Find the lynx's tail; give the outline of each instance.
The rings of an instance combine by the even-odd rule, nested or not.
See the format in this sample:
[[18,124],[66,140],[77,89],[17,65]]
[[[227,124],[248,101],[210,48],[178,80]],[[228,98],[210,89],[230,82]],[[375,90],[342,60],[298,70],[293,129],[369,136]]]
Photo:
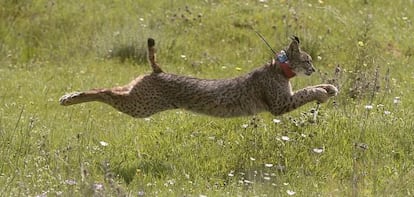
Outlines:
[[148,38],[148,59],[151,66],[153,70],[153,73],[159,73],[163,72],[161,68],[159,66],[156,61],[156,55],[155,44],[155,40],[151,38]]

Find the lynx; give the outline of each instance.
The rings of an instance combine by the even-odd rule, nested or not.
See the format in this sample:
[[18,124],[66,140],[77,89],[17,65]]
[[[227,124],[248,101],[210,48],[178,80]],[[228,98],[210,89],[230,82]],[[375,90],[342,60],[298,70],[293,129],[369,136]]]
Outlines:
[[124,113],[137,118],[148,117],[159,112],[172,109],[183,109],[202,114],[218,117],[231,117],[255,115],[261,112],[267,111],[276,116],[289,112],[309,102],[315,101],[322,103],[326,101],[331,97],[336,95],[338,91],[335,86],[328,84],[323,84],[307,87],[293,93],[289,79],[299,74],[311,75],[315,70],[310,55],[300,49],[300,40],[295,36],[284,52],[286,61],[275,58],[261,67],[239,77],[228,79],[202,79],[166,73],[161,69],[156,60],[155,43],[154,39],[148,38],[148,58],[152,68],[152,73],[140,76],[126,85],[112,88],[94,89],[82,92],[76,92],[64,95],[59,100],[61,105],[66,106],[86,102],[97,101],[105,103]]

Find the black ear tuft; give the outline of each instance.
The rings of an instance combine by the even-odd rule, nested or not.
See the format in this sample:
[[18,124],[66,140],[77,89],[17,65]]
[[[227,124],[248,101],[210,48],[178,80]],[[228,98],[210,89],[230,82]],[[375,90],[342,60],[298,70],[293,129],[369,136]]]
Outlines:
[[295,41],[299,44],[300,42],[299,38],[296,36],[294,35],[290,38]]

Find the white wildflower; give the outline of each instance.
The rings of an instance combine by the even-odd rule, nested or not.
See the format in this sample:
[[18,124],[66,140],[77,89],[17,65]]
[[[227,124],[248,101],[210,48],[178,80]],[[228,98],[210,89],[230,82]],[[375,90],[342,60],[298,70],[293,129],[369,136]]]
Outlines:
[[400,97],[395,97],[393,101],[394,104],[399,104],[400,102]]
[[291,190],[287,190],[287,192],[286,190],[287,194],[291,196],[296,194],[296,192]]
[[104,141],[100,141],[100,143],[99,141],[100,145],[105,147],[109,145],[110,144]]
[[314,152],[319,154],[323,152],[324,152],[324,148],[314,148],[313,151]]
[[247,180],[242,181],[247,184],[253,184],[254,182]]
[[269,164],[264,164],[266,168],[267,167],[269,168],[273,167],[273,164],[267,163]]
[[171,180],[167,180],[167,182],[163,185],[174,185],[176,181],[173,179],[169,179]]
[[273,122],[277,124],[281,122],[281,120],[279,119],[273,119]]
[[241,125],[242,128],[246,128],[250,125],[246,124]]
[[143,191],[138,191],[138,194],[136,195],[141,196],[145,196],[145,192]]
[[48,195],[47,196],[48,191],[44,192],[41,194],[35,196],[37,197],[47,197]]
[[229,172],[231,173],[228,174],[229,177],[233,177],[234,175],[234,171],[233,170]]
[[368,145],[364,143],[355,143],[355,145],[358,149],[359,148],[363,150],[367,150],[368,149]]
[[290,138],[287,136],[283,136],[280,138],[284,141],[290,141]]
[[371,105],[365,105],[365,109],[369,110],[373,109],[373,106]]
[[74,185],[78,183],[74,180],[68,179],[70,180],[65,180],[65,182],[64,180],[65,184],[70,185]]
[[385,116],[386,115],[390,115],[391,113],[392,112],[385,110],[387,111],[384,111]]
[[103,190],[104,187],[103,184],[99,183],[95,183],[94,185],[93,183],[93,187],[94,191]]

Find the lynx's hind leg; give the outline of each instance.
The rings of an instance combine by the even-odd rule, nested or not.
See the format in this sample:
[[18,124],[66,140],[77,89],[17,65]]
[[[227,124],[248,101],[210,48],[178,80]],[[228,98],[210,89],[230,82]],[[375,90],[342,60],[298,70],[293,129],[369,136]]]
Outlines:
[[66,94],[59,99],[60,104],[64,106],[74,105],[80,103],[96,101],[105,103],[124,113],[137,118],[141,118],[148,117],[158,112],[169,109],[178,108],[167,99],[166,99],[161,90],[158,86],[159,82],[158,74],[163,72],[156,61],[155,45],[154,39],[150,38],[148,40],[148,59],[153,71],[153,73],[149,75],[143,75],[138,77],[127,85],[112,88],[96,89],[88,90],[90,91],[76,92]]
[[67,106],[82,103],[86,102],[99,101],[103,102],[102,94],[104,91],[100,89],[93,89],[95,90],[91,90],[82,92],[75,92],[66,94],[62,96],[59,100],[60,105]]
[[119,111],[136,118],[143,118],[148,117],[158,112],[173,108],[176,108],[163,99],[163,96],[158,94],[159,90],[149,88],[146,84],[150,84],[152,80],[146,78],[151,78],[151,76],[143,76],[136,79],[129,84],[125,86],[116,87],[108,89],[94,89],[82,92],[75,92],[66,94],[59,99],[60,105],[67,106],[81,103],[97,101],[108,104]]
[[69,93],[62,96],[59,100],[60,105],[66,106],[76,104],[77,102],[75,101],[80,99],[76,98],[83,94],[82,92],[72,92],[74,93]]

